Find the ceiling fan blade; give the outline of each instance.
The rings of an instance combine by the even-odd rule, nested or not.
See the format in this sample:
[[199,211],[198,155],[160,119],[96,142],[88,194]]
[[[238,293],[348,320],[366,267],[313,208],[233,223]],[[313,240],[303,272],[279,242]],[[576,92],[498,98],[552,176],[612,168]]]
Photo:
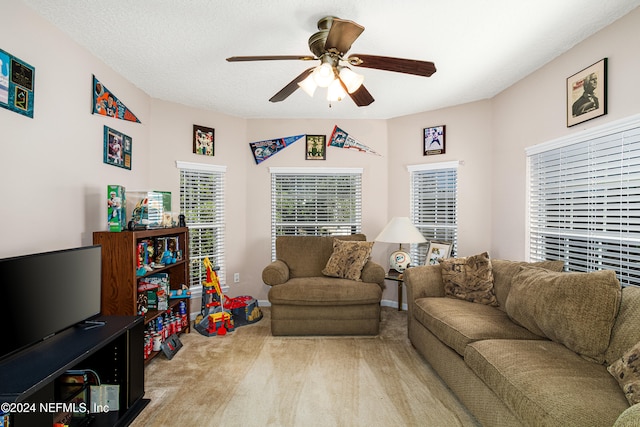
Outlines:
[[366,88],[362,84],[358,89],[349,95],[356,105],[359,107],[367,106],[374,102],[375,100]]
[[284,100],[299,88],[298,83],[304,80],[315,67],[311,67],[303,72],[283,88],[271,98],[268,100],[271,102],[280,102]]
[[276,60],[301,60],[305,61],[310,60],[316,60],[317,58],[307,55],[276,55],[274,56],[235,56],[227,58],[226,61],[231,62],[253,61]]
[[389,71],[428,77],[437,71],[433,62],[391,57],[373,55],[359,54],[355,54],[350,56],[347,60],[351,65],[362,67]]
[[345,54],[350,49],[352,44],[360,35],[364,31],[364,27],[352,21],[334,18],[331,25],[325,44],[325,51],[334,48],[341,54]]

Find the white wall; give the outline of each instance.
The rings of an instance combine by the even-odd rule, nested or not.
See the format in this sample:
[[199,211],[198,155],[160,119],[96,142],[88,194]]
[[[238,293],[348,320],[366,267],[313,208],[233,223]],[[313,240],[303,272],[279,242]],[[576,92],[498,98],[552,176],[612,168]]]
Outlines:
[[[639,112],[640,89],[636,83],[640,62],[636,51],[640,41],[640,9],[636,10],[490,100],[388,120],[247,120],[150,98],[20,2],[5,2],[0,30],[1,48],[36,67],[35,114],[33,120],[0,108],[0,173],[2,197],[0,216],[3,232],[0,242],[0,257],[91,244],[93,231],[106,229],[106,185],[119,183],[130,189],[154,189],[172,191],[174,208],[179,206],[176,160],[227,165],[227,273],[240,272],[240,284],[230,283],[230,295],[250,294],[264,301],[268,290],[261,280],[261,270],[270,260],[270,217],[269,166],[363,167],[363,231],[372,240],[392,216],[409,214],[408,165],[455,160],[464,162],[459,169],[459,254],[468,255],[488,250],[492,256],[522,260],[525,256],[525,147]],[[609,57],[609,115],[567,130],[565,122],[565,78],[604,57]],[[329,134],[336,124],[379,153],[382,157],[329,147],[326,161],[304,161],[304,143],[300,141],[257,166],[249,150],[248,142],[300,134]],[[141,119],[140,124],[91,115],[91,75],[95,75]],[[104,124],[133,137],[133,165],[131,171],[103,164],[103,129]],[[447,153],[429,158],[422,155],[422,128],[442,124],[447,125]],[[209,157],[192,154],[192,124],[215,127],[216,156]],[[375,244],[373,258],[385,266],[393,245]],[[390,284],[382,298],[396,300],[396,288]]]

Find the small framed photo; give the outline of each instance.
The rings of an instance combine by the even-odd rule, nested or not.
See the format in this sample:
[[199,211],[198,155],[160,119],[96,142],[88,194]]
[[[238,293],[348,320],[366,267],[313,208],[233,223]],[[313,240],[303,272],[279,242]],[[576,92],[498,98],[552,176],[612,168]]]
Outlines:
[[131,170],[132,152],[132,138],[120,132],[106,126],[104,126],[104,163]]
[[203,155],[210,156],[214,156],[214,130],[215,129],[197,125],[193,125],[193,153]]
[[567,78],[567,128],[594,118],[607,114],[607,58],[605,58]]
[[431,241],[428,248],[427,253],[425,260],[425,265],[434,265],[439,264],[439,260],[450,257],[452,246],[452,242],[445,242]]
[[326,160],[326,135],[306,135],[306,141],[305,160]]
[[424,128],[423,133],[423,156],[445,154],[445,134],[446,126],[444,125]]

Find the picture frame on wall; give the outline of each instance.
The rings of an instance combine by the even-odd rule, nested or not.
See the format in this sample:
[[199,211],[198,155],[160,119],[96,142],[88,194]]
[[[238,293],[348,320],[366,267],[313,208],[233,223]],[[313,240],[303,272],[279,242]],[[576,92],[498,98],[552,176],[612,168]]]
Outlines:
[[114,129],[104,126],[104,155],[103,162],[108,164],[126,169],[131,170],[132,160],[132,138]]
[[567,78],[566,86],[567,100],[567,128],[607,114],[607,57],[603,59]]
[[450,257],[452,249],[452,242],[431,241],[428,248],[427,253],[425,260],[425,265],[434,265],[439,264],[439,260]]
[[446,125],[438,125],[440,126],[429,127],[423,129],[423,156],[444,154],[446,147],[445,143],[446,133]]
[[326,135],[306,135],[306,139],[305,160],[326,160]]
[[215,129],[193,124],[193,153],[203,155],[210,156],[214,156],[215,152],[214,130]]

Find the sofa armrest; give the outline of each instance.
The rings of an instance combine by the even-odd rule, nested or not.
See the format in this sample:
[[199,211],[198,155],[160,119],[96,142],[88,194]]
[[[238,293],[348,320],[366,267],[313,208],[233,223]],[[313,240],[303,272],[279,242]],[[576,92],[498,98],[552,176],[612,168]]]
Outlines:
[[262,275],[262,279],[264,283],[270,286],[278,285],[284,283],[289,280],[290,273],[289,268],[285,262],[281,260],[276,260],[267,265],[263,270]]
[[445,296],[441,273],[441,265],[431,265],[429,266],[419,266],[410,268],[405,271],[403,277],[406,285],[409,302],[412,302],[417,299],[427,297],[441,297]]
[[378,283],[384,290],[384,283],[385,273],[384,268],[380,265],[372,261],[368,261],[364,266],[361,273],[361,281],[369,283]]
[[615,422],[614,427],[634,427],[640,425],[640,403],[631,406],[622,413]]

